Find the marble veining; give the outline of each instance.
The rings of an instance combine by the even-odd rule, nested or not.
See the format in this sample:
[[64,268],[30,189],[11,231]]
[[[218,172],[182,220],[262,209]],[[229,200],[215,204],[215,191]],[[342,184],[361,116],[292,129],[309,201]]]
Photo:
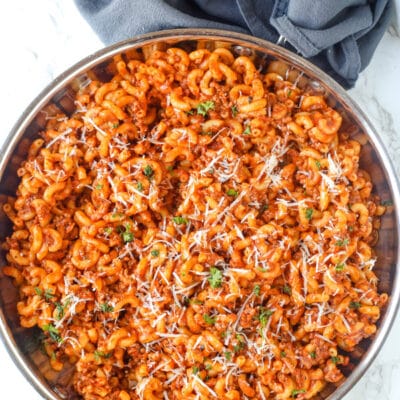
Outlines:
[[[0,30],[2,57],[0,65],[0,76],[2,77],[0,103],[1,117],[0,144],[23,110],[36,95],[61,72],[85,56],[101,48],[102,44],[79,14],[72,1],[54,0],[14,0],[0,2]],[[370,65],[362,74],[356,86],[349,93],[365,112],[380,134],[397,172],[400,177],[400,104],[398,97],[400,90],[400,37],[398,29],[391,27],[382,40]],[[367,372],[343,400],[400,400],[400,345],[397,338],[400,337],[400,316],[395,322],[387,341]],[[0,368],[1,398],[40,400],[39,396],[19,372],[0,342]]]

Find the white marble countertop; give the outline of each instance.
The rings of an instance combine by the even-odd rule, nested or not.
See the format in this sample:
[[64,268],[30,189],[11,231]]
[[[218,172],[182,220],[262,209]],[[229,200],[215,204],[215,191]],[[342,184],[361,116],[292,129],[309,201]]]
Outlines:
[[[0,2],[0,31],[2,60],[0,64],[1,89],[0,102],[1,118],[0,145],[21,113],[33,98],[56,76],[88,54],[101,48],[102,44],[79,14],[71,0],[14,0]],[[381,135],[399,175],[400,171],[400,38],[391,27],[382,40],[370,65],[360,78],[355,89],[351,90],[350,94],[362,107]],[[383,348],[365,375],[343,400],[396,400],[400,398],[400,315],[396,321]],[[0,398],[40,400],[39,396],[23,377],[11,360],[4,347],[0,341]]]

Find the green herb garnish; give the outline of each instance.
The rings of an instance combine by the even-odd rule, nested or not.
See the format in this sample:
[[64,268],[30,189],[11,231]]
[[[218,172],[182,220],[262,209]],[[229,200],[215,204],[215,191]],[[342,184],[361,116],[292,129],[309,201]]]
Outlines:
[[159,256],[159,252],[160,253],[158,249],[154,249],[156,250],[152,250],[151,253],[152,256],[155,257]]
[[238,191],[232,188],[231,188],[227,190],[226,194],[229,196],[233,197],[237,197],[238,195]]
[[122,240],[123,238],[124,243],[128,243],[133,241],[134,240],[134,236],[132,232],[126,232],[128,231],[121,233]]
[[210,277],[208,277],[208,281],[211,287],[215,289],[216,288],[218,288],[222,286],[222,282],[223,276],[222,271],[217,268],[218,267],[212,266],[210,269]]
[[286,356],[286,352],[285,351],[281,351],[280,355],[281,355],[282,358],[285,358]]
[[69,299],[63,304],[59,302],[55,302],[56,309],[57,315],[56,313],[56,318],[57,320],[61,320],[61,318],[65,315],[65,311],[66,307],[70,304],[70,300]]
[[332,356],[331,359],[332,363],[337,364],[340,360],[338,356]]
[[199,367],[197,366],[193,366],[192,371],[193,374],[196,375],[199,373]]
[[104,358],[107,359],[111,357],[112,355],[111,351],[110,353],[104,353],[106,352],[96,350],[94,353],[94,356],[97,362],[98,360],[99,362],[100,358]]
[[143,190],[143,186],[142,182],[138,182],[137,185],[137,190],[140,192],[144,191]]
[[95,187],[96,190],[100,190],[103,189],[103,184],[97,184]]
[[359,302],[355,302],[351,301],[349,304],[349,308],[352,309],[357,309],[361,307],[361,303]]
[[44,292],[44,296],[43,294],[45,300],[48,301],[52,298],[54,297],[54,293],[53,295],[50,289],[46,289]]
[[247,135],[251,133],[251,129],[249,125],[248,125],[243,132],[244,135]]
[[44,293],[43,290],[38,287],[35,287],[34,290],[37,295],[45,299],[45,301],[50,301],[54,296],[54,295],[51,290],[52,289],[45,289]]
[[260,286],[260,285],[256,284],[258,285],[255,285],[253,289],[253,293],[257,296],[261,295],[260,294],[261,287]]
[[212,101],[207,101],[200,103],[197,107],[197,113],[205,117],[208,113],[209,111],[214,109],[215,107],[215,103]]
[[203,318],[206,323],[210,325],[214,325],[216,322],[216,317],[212,317],[207,314],[203,314]]
[[238,113],[238,109],[236,105],[233,105],[231,108],[232,116],[235,117],[236,117]]
[[232,357],[232,353],[230,351],[226,351],[224,354],[225,357],[227,361],[230,361]]
[[258,319],[260,322],[261,327],[264,328],[267,324],[268,321],[270,317],[273,313],[273,311],[265,308],[261,307],[259,317],[258,315]]
[[124,216],[124,214],[119,212],[116,212],[112,214],[112,218],[115,219],[122,219]]
[[321,171],[321,164],[319,160],[315,160],[315,163],[319,171],[320,169]]
[[393,204],[394,203],[390,200],[385,200],[381,202],[381,205],[384,206],[392,206]]
[[152,178],[154,174],[154,170],[153,169],[150,165],[146,165],[144,169],[143,170],[144,175],[149,179],[151,179]]
[[341,247],[345,246],[349,244],[349,239],[345,238],[347,239],[342,239],[337,241],[335,244],[336,246]]
[[174,217],[173,218],[173,222],[178,225],[186,224],[185,225],[188,223],[188,220],[185,218],[181,216],[176,216]]
[[291,295],[292,291],[290,286],[286,284],[282,287],[284,288],[282,289],[285,294]]
[[335,266],[335,270],[339,272],[343,271],[345,267],[345,264],[343,263],[339,263]]
[[56,328],[51,324],[47,324],[42,326],[42,330],[49,333],[50,338],[54,341],[58,343],[59,343],[62,341],[59,330]]
[[312,219],[313,213],[314,212],[313,208],[306,208],[305,212],[305,216],[308,221],[310,221]]
[[243,338],[240,334],[236,334],[236,339],[238,342],[234,347],[233,349],[235,353],[239,352],[240,351],[245,347],[245,343]]
[[110,235],[112,233],[113,229],[112,227],[106,227],[105,229],[104,227],[104,232],[108,235]]
[[317,358],[316,357],[316,353],[317,352],[313,351],[309,353],[310,357],[313,359]]
[[114,307],[111,305],[107,303],[103,303],[101,304],[100,305],[100,310],[103,312],[112,312],[114,311]]
[[293,391],[292,389],[291,396],[291,397],[296,398],[297,398],[298,395],[306,392],[306,390],[302,389],[294,389]]

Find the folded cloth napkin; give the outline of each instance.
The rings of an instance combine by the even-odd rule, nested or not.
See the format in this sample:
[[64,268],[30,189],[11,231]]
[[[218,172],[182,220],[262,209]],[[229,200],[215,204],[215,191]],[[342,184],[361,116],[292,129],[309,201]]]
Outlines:
[[369,63],[378,44],[386,29],[391,17],[392,4],[390,0],[75,0],[80,11],[100,37],[104,43],[109,44],[143,33],[173,28],[212,28],[227,29],[249,34],[274,42],[278,42],[307,58],[325,71],[347,88],[354,86],[359,74]]

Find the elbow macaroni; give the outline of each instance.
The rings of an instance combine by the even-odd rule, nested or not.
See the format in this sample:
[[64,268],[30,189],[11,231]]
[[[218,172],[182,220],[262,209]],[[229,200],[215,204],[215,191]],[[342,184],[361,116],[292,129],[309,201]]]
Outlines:
[[348,138],[339,113],[311,88],[301,89],[283,77],[275,61],[266,73],[259,72],[250,57],[236,57],[226,48],[198,49],[190,53],[178,48],[145,48],[143,59],[138,52],[131,61],[116,55],[110,82],[93,81],[76,95],[77,111],[71,116],[59,115],[49,120],[46,128],[32,144],[27,158],[18,171],[21,181],[16,197],[2,207],[14,225],[14,231],[5,244],[8,265],[2,271],[14,280],[21,293],[17,307],[23,327],[39,326],[46,335],[45,348],[54,370],[62,370],[65,360],[76,364],[75,389],[85,399],[133,400],[180,399],[312,399],[329,383],[343,379],[340,367],[348,364],[350,358],[345,354],[376,331],[376,323],[389,296],[377,292],[377,278],[372,270],[375,260],[372,247],[384,208],[379,206],[368,175],[357,167],[361,144]]

